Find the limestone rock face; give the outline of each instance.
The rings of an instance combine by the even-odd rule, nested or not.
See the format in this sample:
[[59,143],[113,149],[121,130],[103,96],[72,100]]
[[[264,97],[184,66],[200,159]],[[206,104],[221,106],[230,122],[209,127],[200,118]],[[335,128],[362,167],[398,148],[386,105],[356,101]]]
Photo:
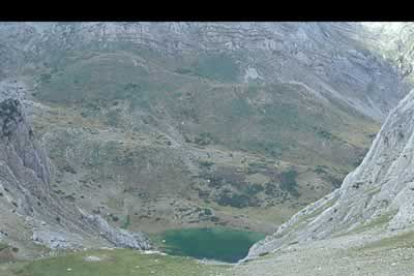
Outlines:
[[329,195],[300,211],[287,222],[278,228],[277,232],[252,247],[249,254],[249,259],[265,252],[273,251],[292,242],[301,242],[328,238],[338,234],[345,234],[361,226],[369,226],[383,222],[388,231],[400,231],[412,227],[414,220],[414,173],[413,169],[414,161],[414,92],[410,92],[390,114],[375,139],[368,153],[359,167],[346,177],[341,187]]
[[0,226],[1,238],[5,239],[18,233],[12,233],[13,223],[18,220],[23,221],[27,229],[33,232],[31,239],[35,242],[46,245],[53,249],[68,248],[74,248],[84,246],[109,245],[140,249],[149,249],[149,242],[139,233],[133,233],[111,227],[104,219],[94,216],[87,216],[88,220],[83,220],[85,214],[75,207],[63,203],[51,194],[50,184],[53,174],[48,158],[36,139],[36,135],[28,123],[21,102],[16,99],[6,99],[0,103],[0,213],[6,222]]
[[367,45],[381,54],[392,62],[397,65],[398,69],[402,72],[403,76],[411,80],[413,78],[414,54],[414,24],[411,22],[367,22],[361,24],[366,31],[364,36],[364,40]]
[[119,247],[138,249],[149,249],[150,247],[149,241],[144,236],[121,229],[116,229],[110,226],[107,221],[100,216],[96,215],[88,215],[84,217],[85,222],[90,224],[99,229],[100,235],[115,245]]
[[7,190],[14,198],[20,212],[26,215],[33,215],[33,209],[31,196],[43,200],[47,201],[47,194],[49,193],[50,171],[47,157],[43,149],[37,143],[34,137],[35,135],[32,129],[26,122],[26,118],[22,109],[22,106],[18,100],[14,99],[8,99],[0,103],[0,167],[1,183],[3,190]]
[[321,98],[327,100],[336,100],[376,120],[383,120],[389,111],[408,92],[400,83],[401,75],[397,68],[390,67],[380,55],[374,55],[365,49],[367,37],[377,38],[376,33],[368,32],[359,23],[334,23],[330,22],[316,23],[285,22],[277,23],[230,22],[226,23],[190,23],[186,22],[152,23],[147,22],[79,23],[51,23],[5,23],[0,25],[0,43],[3,54],[0,63],[7,69],[3,74],[7,77],[23,70],[32,70],[43,63],[64,63],[64,54],[88,49],[109,51],[121,47],[140,49],[144,47],[160,54],[181,59],[204,53],[220,53],[236,58],[239,68],[238,81],[287,82],[298,82],[311,88]]

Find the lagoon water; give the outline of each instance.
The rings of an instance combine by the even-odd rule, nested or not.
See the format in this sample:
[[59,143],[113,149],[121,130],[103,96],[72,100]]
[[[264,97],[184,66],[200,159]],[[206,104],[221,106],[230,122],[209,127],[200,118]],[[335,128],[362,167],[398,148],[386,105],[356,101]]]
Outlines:
[[196,228],[194,229],[188,229],[170,230],[162,233],[160,237],[164,242],[162,246],[164,251],[169,254],[174,255],[188,256],[200,259],[207,259],[234,263],[246,256],[250,247],[256,242],[264,238],[264,234],[254,232],[224,228]]

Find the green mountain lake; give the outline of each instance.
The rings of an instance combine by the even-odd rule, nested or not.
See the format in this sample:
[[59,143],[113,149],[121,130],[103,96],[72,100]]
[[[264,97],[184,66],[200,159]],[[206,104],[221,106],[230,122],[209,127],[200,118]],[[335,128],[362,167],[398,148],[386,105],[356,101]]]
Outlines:
[[264,234],[255,232],[218,227],[213,228],[193,228],[187,229],[169,230],[157,235],[155,241],[158,243],[161,250],[171,255],[187,256],[199,259],[206,259],[234,263],[246,256],[250,247],[255,243],[265,237]]

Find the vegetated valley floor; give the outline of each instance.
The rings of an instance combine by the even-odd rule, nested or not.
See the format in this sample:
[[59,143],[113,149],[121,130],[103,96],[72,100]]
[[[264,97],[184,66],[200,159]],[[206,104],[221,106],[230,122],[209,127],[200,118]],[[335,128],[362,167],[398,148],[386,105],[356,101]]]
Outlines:
[[[133,54],[133,58],[151,61],[144,66],[130,64],[131,54],[97,53],[87,59],[58,66],[54,69],[47,69],[40,79],[33,99],[43,104],[35,112],[33,123],[39,136],[48,147],[49,155],[59,170],[53,189],[62,199],[75,202],[89,211],[103,215],[116,225],[156,233],[159,229],[207,226],[228,226],[269,233],[298,210],[328,193],[340,185],[342,178],[357,165],[380,125],[361,115],[351,113],[347,108],[321,103],[305,94],[304,88],[296,84],[243,84],[232,82],[232,77],[216,80],[209,65],[205,69],[186,67],[201,73],[197,76],[176,68],[177,64],[147,56],[143,52]],[[116,80],[115,85],[105,77],[109,72],[118,72],[109,79]],[[158,73],[148,76],[148,68]],[[263,105],[262,98],[273,103]],[[233,63],[224,57],[223,62]]]

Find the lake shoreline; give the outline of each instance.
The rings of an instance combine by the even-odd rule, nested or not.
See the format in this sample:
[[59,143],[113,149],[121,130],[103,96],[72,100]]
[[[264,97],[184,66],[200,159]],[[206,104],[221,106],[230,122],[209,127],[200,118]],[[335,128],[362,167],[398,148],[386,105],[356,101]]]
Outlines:
[[249,250],[252,245],[265,237],[263,233],[249,231],[237,229],[221,227],[213,227],[211,228],[195,228],[167,230],[153,237],[153,241],[156,249],[169,255],[191,257],[199,262],[213,264],[235,264],[246,256]]

